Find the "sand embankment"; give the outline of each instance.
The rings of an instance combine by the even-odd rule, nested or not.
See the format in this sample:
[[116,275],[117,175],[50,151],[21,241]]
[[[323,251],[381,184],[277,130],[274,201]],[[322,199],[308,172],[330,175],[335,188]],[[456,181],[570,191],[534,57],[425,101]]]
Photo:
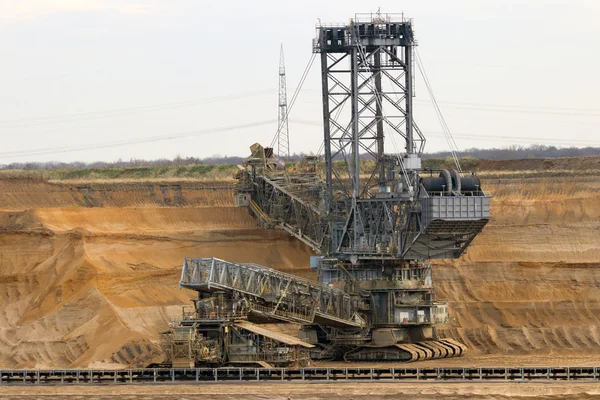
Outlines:
[[[111,363],[143,365],[159,353],[158,334],[194,294],[177,288],[183,257],[216,257],[237,261],[254,262],[308,277],[315,277],[308,266],[311,249],[280,231],[266,231],[256,226],[244,208],[234,208],[231,182],[156,182],[65,184],[32,180],[0,179],[0,366],[5,368],[106,366]],[[433,273],[440,299],[448,300],[454,321],[443,328],[443,333],[465,342],[472,350],[467,358],[446,361],[448,365],[521,364],[593,363],[600,355],[600,170],[590,172],[590,160],[558,161],[560,171],[571,168],[574,173],[559,176],[531,163],[517,164],[518,176],[488,172],[482,186],[492,194],[492,220],[461,260],[437,262]]]
[[280,231],[266,231],[256,226],[245,209],[233,207],[231,184],[204,183],[57,185],[31,180],[0,181],[0,338],[0,366],[5,367],[83,367],[100,362],[145,365],[158,351],[158,333],[166,329],[169,318],[179,315],[181,305],[188,304],[192,293],[177,288],[183,257],[219,257],[236,261],[251,261],[302,274],[308,273],[309,249]]

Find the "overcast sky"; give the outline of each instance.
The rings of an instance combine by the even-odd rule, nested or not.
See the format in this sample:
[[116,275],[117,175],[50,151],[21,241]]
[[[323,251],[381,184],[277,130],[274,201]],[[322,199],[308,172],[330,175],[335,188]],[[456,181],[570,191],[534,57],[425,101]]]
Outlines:
[[[315,22],[345,22],[357,12],[403,12],[414,20],[420,53],[437,98],[459,148],[507,146],[511,144],[600,145],[600,77],[600,3],[596,0],[417,0],[368,2],[363,0],[298,1],[110,0],[0,0],[0,29],[2,56],[0,67],[0,133],[4,139],[0,155],[0,164],[14,161],[150,159],[176,156],[247,155],[253,142],[270,143],[276,129],[279,46],[284,43],[290,97],[311,55]],[[315,63],[290,116],[291,152],[317,151],[322,140],[319,64]],[[417,79],[415,110],[416,121],[428,137],[427,152],[447,149],[422,80]],[[123,141],[137,144],[112,146]],[[170,140],[154,141],[168,135]]]

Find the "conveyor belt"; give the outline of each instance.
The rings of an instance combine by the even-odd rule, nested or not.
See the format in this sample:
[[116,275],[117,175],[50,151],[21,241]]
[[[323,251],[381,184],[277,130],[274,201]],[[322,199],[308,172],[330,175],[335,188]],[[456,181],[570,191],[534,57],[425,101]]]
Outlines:
[[362,366],[349,368],[333,368],[323,367],[294,369],[276,368],[211,368],[181,369],[159,368],[104,370],[81,369],[53,370],[0,370],[0,386],[17,385],[65,385],[99,383],[106,384],[134,384],[158,382],[162,383],[207,382],[237,383],[241,381],[254,382],[293,381],[376,381],[471,381],[485,384],[494,381],[565,381],[600,382],[600,367],[532,367],[510,368],[499,367],[477,368],[438,368],[434,367],[420,368],[370,368]]

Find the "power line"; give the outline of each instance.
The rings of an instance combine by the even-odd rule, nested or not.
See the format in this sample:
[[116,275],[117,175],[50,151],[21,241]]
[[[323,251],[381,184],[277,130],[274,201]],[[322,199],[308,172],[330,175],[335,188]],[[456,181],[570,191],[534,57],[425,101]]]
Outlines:
[[452,156],[459,172],[462,172],[460,162],[456,154],[459,150],[457,145],[444,117],[435,96],[427,74],[420,56],[417,50],[415,48],[415,55],[416,63],[424,81],[434,108],[450,150]]
[[[462,132],[462,133],[453,132],[453,136],[462,138],[471,139],[491,140],[510,141],[517,143],[520,141],[526,141],[536,143],[549,143],[549,142],[561,144],[596,145],[600,145],[600,140],[570,139],[557,139],[526,136],[520,136],[488,135],[466,133]],[[295,119],[291,119],[290,123],[295,124],[293,123],[322,127],[322,122],[307,120]],[[435,131],[423,131],[429,135],[443,136],[445,132]]]
[[262,90],[258,91],[246,92],[234,95],[220,96],[196,100],[197,101],[184,101],[124,108],[99,111],[94,111],[53,116],[26,118],[0,121],[0,128],[17,128],[53,124],[59,124],[82,120],[111,118],[126,115],[170,109],[215,103],[259,96],[265,94],[270,94],[273,90]]
[[536,106],[514,105],[512,106],[504,104],[494,104],[474,102],[463,102],[447,101],[443,101],[439,103],[456,105],[473,106],[488,107],[510,109],[521,109],[536,110],[559,111],[583,112],[600,113],[600,109],[584,108],[565,107],[561,107],[543,106],[545,107]]
[[[460,138],[478,141],[488,141],[493,140],[513,143],[538,144],[572,145],[587,146],[600,146],[600,141],[576,140],[569,140],[546,138],[524,137],[502,136],[497,135],[493,136],[489,135],[472,134],[462,133],[454,133],[454,136]],[[441,136],[442,132],[427,132],[428,135]]]
[[[1,152],[0,157],[8,158],[38,156],[98,149],[118,147],[132,145],[177,139],[245,129],[255,127],[263,126],[277,123],[277,119],[222,127],[148,137],[149,138],[131,139],[119,141],[77,146],[49,148],[17,151]],[[474,140],[492,140],[507,141],[512,143],[527,142],[527,144],[542,143],[581,145],[600,145],[600,141],[578,140],[566,140],[545,138],[527,137],[522,136],[518,137],[493,135],[486,135],[454,132],[454,136]],[[291,123],[296,123],[315,126],[322,126],[321,122],[305,120],[290,120]],[[443,137],[445,132],[425,131],[429,135],[438,136]]]
[[437,64],[456,65],[476,67],[487,68],[512,69],[517,69],[521,70],[525,69],[541,71],[565,72],[588,73],[596,73],[597,71],[590,69],[578,69],[556,68],[548,65],[540,66],[522,64],[499,64],[477,63],[466,63],[462,61],[452,60],[437,60],[430,63]]
[[[439,103],[444,105],[448,108],[479,111],[510,113],[535,114],[572,116],[575,117],[586,117],[584,116],[596,117],[600,116],[600,110],[597,112],[587,112],[586,109],[572,109],[548,107],[549,108],[518,106],[507,106],[490,104],[476,103],[444,102],[440,101]],[[416,101],[421,104],[431,104],[428,102]]]
[[251,123],[199,130],[183,132],[171,134],[154,136],[140,139],[131,139],[112,142],[100,143],[89,145],[84,145],[68,147],[60,147],[40,149],[15,151],[4,152],[0,152],[0,157],[24,157],[55,154],[116,147],[161,141],[178,139],[187,137],[205,135],[226,132],[267,125],[277,123],[277,120],[269,120]]
[[[545,106],[516,105],[496,104],[473,102],[462,102],[437,100],[438,104],[445,105],[449,108],[460,108],[488,111],[515,112],[513,111],[533,113],[556,114],[574,116],[600,116],[600,109],[596,108],[559,107]],[[419,100],[414,100],[415,103],[431,105],[431,101]],[[320,94],[320,91],[309,89],[304,90],[316,94]]]

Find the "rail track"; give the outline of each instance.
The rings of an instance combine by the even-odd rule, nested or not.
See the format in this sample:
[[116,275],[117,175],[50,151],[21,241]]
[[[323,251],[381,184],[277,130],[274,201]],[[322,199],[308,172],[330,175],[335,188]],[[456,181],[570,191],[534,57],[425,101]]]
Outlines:
[[101,384],[106,385],[115,384],[119,385],[136,384],[217,383],[318,381],[325,382],[360,381],[466,381],[475,382],[512,381],[518,382],[533,381],[591,381],[600,382],[600,367],[532,367],[498,368],[371,368],[360,367],[340,368],[327,368],[323,367],[291,369],[281,368],[249,368],[205,368],[185,369],[161,368],[97,370],[89,369],[23,370],[0,370],[0,386],[17,385],[68,385]]

